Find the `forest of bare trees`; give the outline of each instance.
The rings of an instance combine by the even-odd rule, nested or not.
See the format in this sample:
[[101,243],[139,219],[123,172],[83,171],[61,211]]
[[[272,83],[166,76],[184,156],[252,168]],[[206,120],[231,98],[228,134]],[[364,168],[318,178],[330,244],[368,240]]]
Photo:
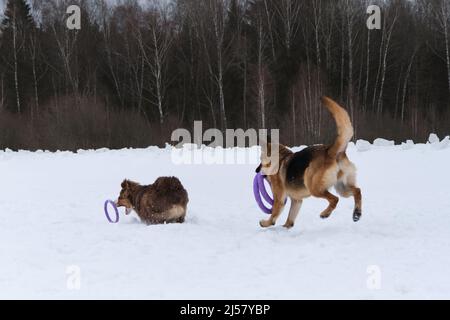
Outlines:
[[[450,133],[450,0],[416,1],[394,0],[199,0],[145,1],[123,0],[114,5],[104,0],[6,0],[0,27],[0,148],[23,149],[57,149],[141,147],[169,143],[172,130],[181,127],[191,129],[195,120],[203,120],[203,128],[279,128],[282,142],[289,145],[325,142],[335,133],[332,122],[320,103],[320,95],[329,95],[348,109],[355,127],[355,139],[370,139],[381,137],[402,141],[408,139],[423,142],[432,131],[442,136]],[[81,30],[68,30],[66,8],[75,3],[81,8]],[[381,29],[367,28],[367,7],[377,4],[381,9]]]

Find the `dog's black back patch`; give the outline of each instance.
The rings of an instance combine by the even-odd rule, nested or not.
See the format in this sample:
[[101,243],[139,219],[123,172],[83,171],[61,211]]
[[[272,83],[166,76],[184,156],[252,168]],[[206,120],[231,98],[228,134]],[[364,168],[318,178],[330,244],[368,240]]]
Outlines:
[[305,170],[309,165],[313,157],[313,154],[315,150],[315,146],[311,146],[304,149],[298,152],[294,153],[288,164],[286,172],[287,183],[293,183],[297,185],[304,185],[304,181],[303,179]]

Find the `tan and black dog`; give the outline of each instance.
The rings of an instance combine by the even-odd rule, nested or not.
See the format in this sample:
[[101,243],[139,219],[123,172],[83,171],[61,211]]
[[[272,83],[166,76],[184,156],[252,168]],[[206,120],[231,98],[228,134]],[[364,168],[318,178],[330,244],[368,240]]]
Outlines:
[[267,176],[272,188],[274,199],[274,203],[270,219],[260,221],[261,227],[268,227],[274,225],[282,210],[287,197],[291,198],[291,205],[288,217],[284,227],[289,228],[293,227],[296,218],[300,209],[303,199],[310,196],[326,199],[330,205],[320,214],[320,218],[328,218],[337,205],[339,198],[328,191],[334,186],[338,194],[344,197],[354,196],[355,204],[353,219],[356,223],[361,217],[361,191],[356,185],[356,167],[348,158],[345,153],[347,145],[353,135],[353,128],[347,111],[330,98],[323,96],[322,101],[331,113],[336,123],[337,131],[337,137],[332,145],[316,145],[308,147],[298,152],[294,153],[282,145],[269,144],[263,145],[261,157],[261,164],[255,171],[266,175],[271,165],[269,156],[273,148],[279,147],[279,166],[276,173]]
[[144,186],[129,180],[124,180],[121,185],[122,189],[119,197],[117,201],[117,206],[126,208],[127,215],[132,209],[136,211],[141,220],[147,224],[178,223],[184,222],[185,218],[188,200],[188,194],[177,177],[160,177],[152,184]]

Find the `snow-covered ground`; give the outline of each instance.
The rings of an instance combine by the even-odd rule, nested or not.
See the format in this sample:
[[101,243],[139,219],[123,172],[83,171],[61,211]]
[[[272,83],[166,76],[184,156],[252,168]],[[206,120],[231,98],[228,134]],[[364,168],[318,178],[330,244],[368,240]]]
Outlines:
[[[91,298],[196,299],[235,298],[249,299],[356,298],[360,299],[399,298],[450,298],[450,148],[448,139],[430,144],[406,143],[394,146],[381,139],[372,144],[361,142],[349,146],[348,155],[358,168],[358,180],[363,192],[363,217],[357,224],[352,221],[353,199],[342,199],[332,216],[326,220],[319,219],[319,213],[327,206],[324,200],[310,198],[305,201],[294,229],[281,228],[287,213],[286,208],[277,226],[269,229],[259,228],[258,221],[266,216],[255,205],[251,187],[255,165],[177,165],[172,162],[170,149],[152,148],[137,150],[66,152],[0,152],[1,193],[0,210],[0,298],[55,298],[68,299]],[[136,216],[121,216],[119,224],[108,224],[103,212],[103,200],[117,197],[122,179],[128,178],[149,184],[160,175],[177,175],[188,191],[190,199],[186,224],[148,226],[141,224]]]

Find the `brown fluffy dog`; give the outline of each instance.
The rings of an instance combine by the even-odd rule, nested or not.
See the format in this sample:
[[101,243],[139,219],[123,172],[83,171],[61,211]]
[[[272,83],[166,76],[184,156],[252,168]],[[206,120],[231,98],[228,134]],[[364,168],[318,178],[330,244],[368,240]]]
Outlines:
[[354,165],[347,157],[345,151],[348,143],[353,135],[353,129],[347,112],[333,100],[323,96],[322,101],[331,113],[336,123],[337,131],[337,137],[332,145],[316,145],[308,147],[298,152],[294,153],[282,145],[268,144],[262,148],[261,165],[255,170],[267,174],[271,165],[269,155],[272,148],[279,147],[279,166],[276,174],[266,175],[271,185],[274,197],[274,203],[270,219],[260,221],[261,227],[268,227],[274,225],[284,206],[286,197],[291,198],[291,205],[288,217],[284,227],[289,228],[293,227],[296,218],[300,209],[303,199],[310,196],[326,199],[330,205],[320,214],[320,218],[328,218],[337,205],[339,198],[327,191],[334,186],[338,194],[344,197],[353,196],[355,201],[353,216],[355,222],[361,218],[361,191],[356,185],[356,169]]
[[180,223],[184,222],[188,200],[188,194],[177,177],[160,177],[152,185],[142,186],[135,182],[128,180],[124,180],[121,185],[122,189],[117,202],[117,207],[125,207],[127,215],[133,208],[142,221],[147,224]]

